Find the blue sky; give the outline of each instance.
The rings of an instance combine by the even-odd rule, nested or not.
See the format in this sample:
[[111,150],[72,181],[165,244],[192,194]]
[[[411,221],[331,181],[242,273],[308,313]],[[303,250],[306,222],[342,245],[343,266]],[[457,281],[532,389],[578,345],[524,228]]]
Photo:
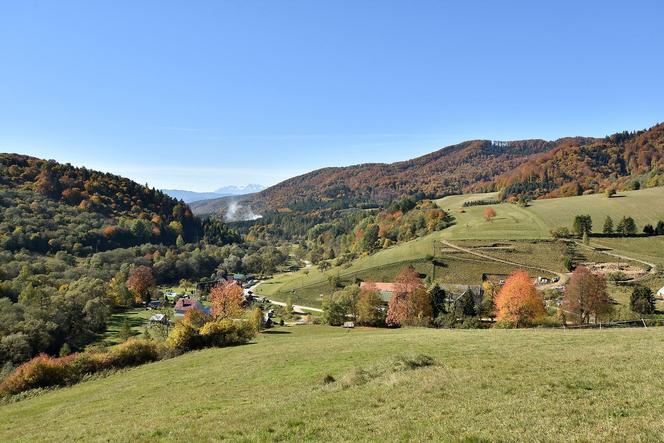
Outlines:
[[570,135],[601,136],[624,129],[640,129],[664,120],[664,2],[603,2],[433,1],[125,1],[42,1],[0,0],[0,151],[24,153],[115,172],[152,185],[203,191],[230,184],[258,183],[267,185],[319,167],[408,159],[466,139],[554,138]]

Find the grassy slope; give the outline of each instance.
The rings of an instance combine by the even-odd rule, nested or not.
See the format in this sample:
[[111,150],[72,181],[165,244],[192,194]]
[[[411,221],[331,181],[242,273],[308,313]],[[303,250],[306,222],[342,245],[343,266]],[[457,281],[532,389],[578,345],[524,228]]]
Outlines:
[[[248,346],[206,350],[144,366],[12,404],[0,406],[0,441],[81,440],[143,441],[264,440],[438,440],[483,439],[495,441],[561,441],[610,440],[659,440],[664,431],[662,391],[664,387],[664,328],[591,331],[533,330],[435,330],[431,329],[373,330],[309,326],[286,329],[288,333],[264,335]],[[357,366],[367,367],[406,351],[433,355],[441,365],[384,377],[345,389],[323,387],[322,379],[327,373],[339,378]]]
[[[324,274],[312,267],[307,274],[301,272],[279,275],[258,287],[259,294],[284,300],[291,292],[296,303],[320,306],[320,294],[331,291],[326,276],[339,273],[346,282],[352,282],[355,277],[377,280],[391,280],[405,265],[413,263],[420,272],[431,273],[431,265],[425,262],[425,258],[433,253],[433,241],[442,239],[476,241],[497,240],[533,240],[550,238],[549,230],[558,226],[570,226],[576,214],[590,214],[594,220],[595,230],[601,230],[605,215],[612,215],[615,224],[624,215],[632,215],[640,229],[646,223],[656,224],[657,220],[664,219],[664,188],[652,188],[639,191],[622,192],[619,197],[609,199],[603,194],[557,199],[533,201],[527,209],[506,203],[491,206],[496,209],[497,217],[491,222],[484,221],[482,213],[487,206],[461,207],[464,201],[495,198],[497,193],[463,195],[447,197],[438,201],[439,205],[453,214],[457,223],[449,228],[381,251],[373,255],[355,260],[350,268],[333,268]],[[508,273],[515,268],[506,265],[482,263],[463,260],[463,256],[443,254],[448,267],[436,271],[441,282],[452,283],[477,283],[482,272]],[[560,270],[562,252],[555,247],[538,244],[516,245],[517,251],[513,253],[487,252],[493,256],[521,263],[529,263],[555,270]],[[588,260],[601,261],[616,261],[612,258],[595,254]],[[625,243],[651,241],[648,239],[626,239]],[[639,254],[638,247],[624,253],[629,256]],[[664,247],[658,252],[664,262]]]
[[560,226],[571,227],[575,215],[588,213],[592,217],[595,231],[600,232],[606,215],[610,215],[614,220],[614,226],[622,216],[633,216],[640,230],[647,223],[655,225],[657,221],[664,218],[664,187],[622,192],[616,197],[609,199],[603,194],[533,201],[526,209],[516,205],[505,203],[490,206],[496,210],[498,216],[491,222],[486,222],[482,215],[486,206],[478,206],[463,208],[465,213],[460,212],[464,201],[495,198],[498,193],[484,194],[475,194],[447,197],[437,201],[442,208],[449,210],[457,222],[454,226],[444,231],[444,237],[451,239],[523,239],[550,238],[549,231],[553,228]]

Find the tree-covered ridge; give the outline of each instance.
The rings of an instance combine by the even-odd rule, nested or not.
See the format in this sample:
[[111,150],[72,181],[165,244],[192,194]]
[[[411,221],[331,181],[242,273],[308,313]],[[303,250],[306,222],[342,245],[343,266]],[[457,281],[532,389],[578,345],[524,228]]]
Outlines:
[[240,244],[240,237],[218,220],[199,220],[193,216],[188,206],[152,189],[118,176],[13,154],[0,154],[0,378],[15,365],[41,352],[57,355],[61,352],[81,350],[105,330],[111,310],[148,300],[150,295],[141,290],[133,294],[130,276],[141,270],[151,275],[158,284],[173,283],[183,279],[196,280],[226,271],[231,266],[219,267],[227,260],[236,272],[271,272],[288,257],[263,243]]
[[417,199],[441,197],[447,195],[480,190],[495,190],[494,178],[515,168],[535,156],[560,146],[565,146],[590,140],[585,138],[569,138],[550,142],[542,140],[529,140],[497,143],[486,140],[475,140],[444,148],[430,154],[410,160],[389,164],[372,163],[346,167],[324,168],[282,182],[257,194],[251,199],[261,207],[272,209],[283,207],[301,209],[340,204],[338,202],[384,203],[409,194]]
[[343,209],[321,208],[305,212],[270,212],[259,220],[234,224],[234,227],[244,234],[246,240],[251,241],[259,240],[272,242],[286,240],[297,245],[296,252],[299,258],[324,266],[324,262],[334,259],[336,264],[341,265],[347,263],[356,258],[429,233],[447,228],[453,223],[453,217],[441,209],[431,200],[416,200],[410,197],[404,197],[380,208],[354,209]]
[[526,196],[533,198],[550,198],[580,195],[585,192],[600,192],[612,189],[636,189],[664,185],[664,123],[643,131],[619,133],[587,143],[563,145],[528,161],[515,170],[507,173],[496,179],[496,186],[503,191],[503,197]]
[[65,251],[81,255],[95,251],[140,244],[148,242],[174,244],[180,236],[183,242],[198,240],[203,234],[203,226],[193,215],[188,206],[156,190],[115,175],[15,154],[0,154],[0,244],[3,249],[13,250],[26,249],[38,252],[50,252]]

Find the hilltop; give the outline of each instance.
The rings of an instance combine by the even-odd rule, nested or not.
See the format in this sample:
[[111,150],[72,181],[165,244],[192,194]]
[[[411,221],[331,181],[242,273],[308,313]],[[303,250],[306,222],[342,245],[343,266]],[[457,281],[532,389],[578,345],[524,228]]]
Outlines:
[[61,250],[79,253],[84,248],[89,252],[145,243],[174,243],[179,234],[186,241],[196,240],[202,233],[202,226],[194,217],[188,206],[162,192],[116,175],[18,154],[0,154],[0,192],[3,197],[0,206],[6,208],[0,232],[4,249],[15,250],[22,248],[39,252],[56,252]]
[[[410,195],[416,198],[439,198],[450,195],[478,192],[501,191],[500,198],[522,198],[529,199],[562,197],[601,192],[612,187],[623,190],[664,185],[664,123],[647,130],[617,133],[604,138],[568,137],[553,141],[537,140],[503,141],[476,140],[460,143],[411,160],[392,163],[370,163],[352,166],[323,168],[284,181],[255,194],[244,196],[239,200],[261,212],[287,209],[295,211],[305,211],[322,207],[345,207],[385,203],[405,195]],[[223,198],[198,202],[193,210],[201,215],[224,211],[230,200]]]

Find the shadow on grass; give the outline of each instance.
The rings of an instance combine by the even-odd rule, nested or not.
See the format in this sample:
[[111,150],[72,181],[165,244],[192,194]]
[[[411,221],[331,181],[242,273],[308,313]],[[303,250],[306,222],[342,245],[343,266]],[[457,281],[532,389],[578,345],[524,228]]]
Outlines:
[[262,334],[269,334],[273,335],[284,334],[291,334],[291,332],[290,331],[272,330],[268,330],[264,331],[261,331]]

